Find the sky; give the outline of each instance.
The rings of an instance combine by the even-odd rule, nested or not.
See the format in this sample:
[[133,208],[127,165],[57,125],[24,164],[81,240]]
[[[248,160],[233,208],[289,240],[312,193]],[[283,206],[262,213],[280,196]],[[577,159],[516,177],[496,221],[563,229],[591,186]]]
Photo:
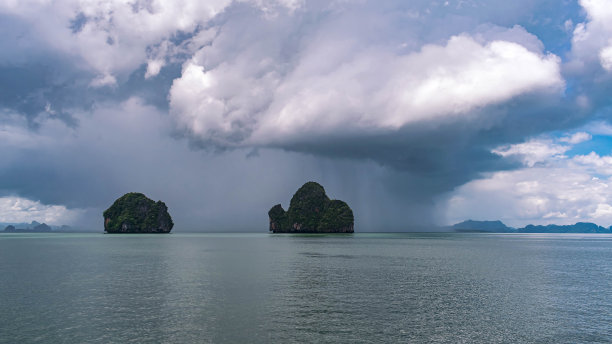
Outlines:
[[267,210],[279,202],[286,208],[292,195],[304,182],[321,182],[330,197],[346,201],[355,211],[355,231],[389,231],[418,230],[467,220],[501,220],[508,225],[592,222],[609,227],[612,221],[612,0],[459,0],[455,1],[285,0],[54,0],[0,1],[0,222],[44,222],[98,231],[103,228],[102,211],[125,192],[139,192],[166,203],[175,222],[175,231],[266,231],[268,226]]

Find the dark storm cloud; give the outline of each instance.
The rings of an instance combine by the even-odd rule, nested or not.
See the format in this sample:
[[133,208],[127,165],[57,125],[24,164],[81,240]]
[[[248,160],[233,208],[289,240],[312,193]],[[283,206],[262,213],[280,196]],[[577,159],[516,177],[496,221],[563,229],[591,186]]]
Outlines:
[[78,119],[71,114],[76,111],[91,110],[96,102],[105,101],[122,102],[133,96],[137,96],[160,109],[168,109],[168,103],[165,97],[174,79],[180,75],[180,64],[173,64],[166,67],[156,76],[155,80],[144,80],[146,66],[142,66],[127,77],[115,87],[93,88],[87,85],[92,74],[77,70],[71,69],[60,63],[48,61],[44,64],[37,64],[0,66],[0,107],[6,113],[22,115],[27,118],[28,122],[32,129],[36,129],[40,124],[37,118],[41,116],[60,119],[70,126],[74,127],[78,126]]
[[[0,103],[3,108],[13,110],[26,116],[31,120],[43,112],[53,94],[62,94],[62,85],[54,85],[50,79],[49,70],[40,66],[25,66],[21,67],[0,67],[0,73],[3,77],[0,81]],[[70,120],[70,116],[63,115],[60,111],[60,117]]]
[[358,137],[323,137],[305,142],[296,142],[279,148],[322,156],[372,160],[380,164],[405,173],[406,180],[402,189],[406,196],[416,199],[430,199],[478,177],[484,172],[507,170],[521,166],[490,151],[503,144],[521,142],[527,137],[532,137],[545,132],[575,128],[593,119],[592,113],[580,108],[572,101],[553,99],[542,102],[541,96],[519,98],[502,106],[493,106],[482,109],[475,116],[481,119],[477,122],[465,123],[461,122],[426,124],[405,128],[393,134],[374,135]]

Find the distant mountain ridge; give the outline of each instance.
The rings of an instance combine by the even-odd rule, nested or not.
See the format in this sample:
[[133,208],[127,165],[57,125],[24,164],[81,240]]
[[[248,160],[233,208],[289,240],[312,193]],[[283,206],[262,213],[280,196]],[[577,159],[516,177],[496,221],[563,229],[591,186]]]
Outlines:
[[599,226],[593,223],[581,222],[571,225],[556,225],[552,224],[548,225],[528,225],[522,228],[515,228],[506,226],[504,223],[498,220],[494,221],[482,221],[468,220],[451,226],[451,229],[457,232],[479,232],[502,233],[612,233],[612,227],[605,227]]
[[10,223],[0,222],[0,228],[4,228],[4,232],[33,232],[31,233],[40,232],[68,231],[70,231],[73,229],[69,226],[65,225],[58,226],[52,225],[47,225],[46,223],[42,223],[35,221],[30,222],[32,223]]

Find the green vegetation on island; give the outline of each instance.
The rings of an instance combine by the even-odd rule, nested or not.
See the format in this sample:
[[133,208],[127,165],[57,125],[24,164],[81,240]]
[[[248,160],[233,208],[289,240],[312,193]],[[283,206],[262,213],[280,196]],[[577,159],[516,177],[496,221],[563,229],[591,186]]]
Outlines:
[[160,201],[156,202],[148,198],[143,193],[127,193],[118,199],[103,213],[104,219],[104,228],[107,233],[169,233],[174,225],[172,219],[164,202]]
[[315,182],[307,182],[294,194],[290,202],[289,210],[285,211],[280,204],[273,206],[268,213],[270,222],[269,230],[275,233],[354,233],[354,218],[352,210],[345,202],[338,200],[330,200],[326,194],[324,188],[319,184]]

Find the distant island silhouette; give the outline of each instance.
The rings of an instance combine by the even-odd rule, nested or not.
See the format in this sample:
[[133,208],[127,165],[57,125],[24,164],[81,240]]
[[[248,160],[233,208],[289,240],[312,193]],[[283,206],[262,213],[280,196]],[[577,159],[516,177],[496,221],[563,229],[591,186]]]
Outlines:
[[612,233],[612,227],[605,227],[599,226],[593,223],[585,222],[579,222],[572,225],[557,225],[553,224],[547,225],[530,225],[520,228],[509,227],[499,220],[493,221],[480,221],[468,220],[463,222],[452,225],[450,229],[459,232],[478,232],[501,233]]
[[32,221],[31,223],[2,223],[5,227],[3,232],[12,233],[30,233],[63,232],[70,231],[73,229],[71,227],[66,225],[56,226],[50,226],[45,223],[41,223],[36,221]]

